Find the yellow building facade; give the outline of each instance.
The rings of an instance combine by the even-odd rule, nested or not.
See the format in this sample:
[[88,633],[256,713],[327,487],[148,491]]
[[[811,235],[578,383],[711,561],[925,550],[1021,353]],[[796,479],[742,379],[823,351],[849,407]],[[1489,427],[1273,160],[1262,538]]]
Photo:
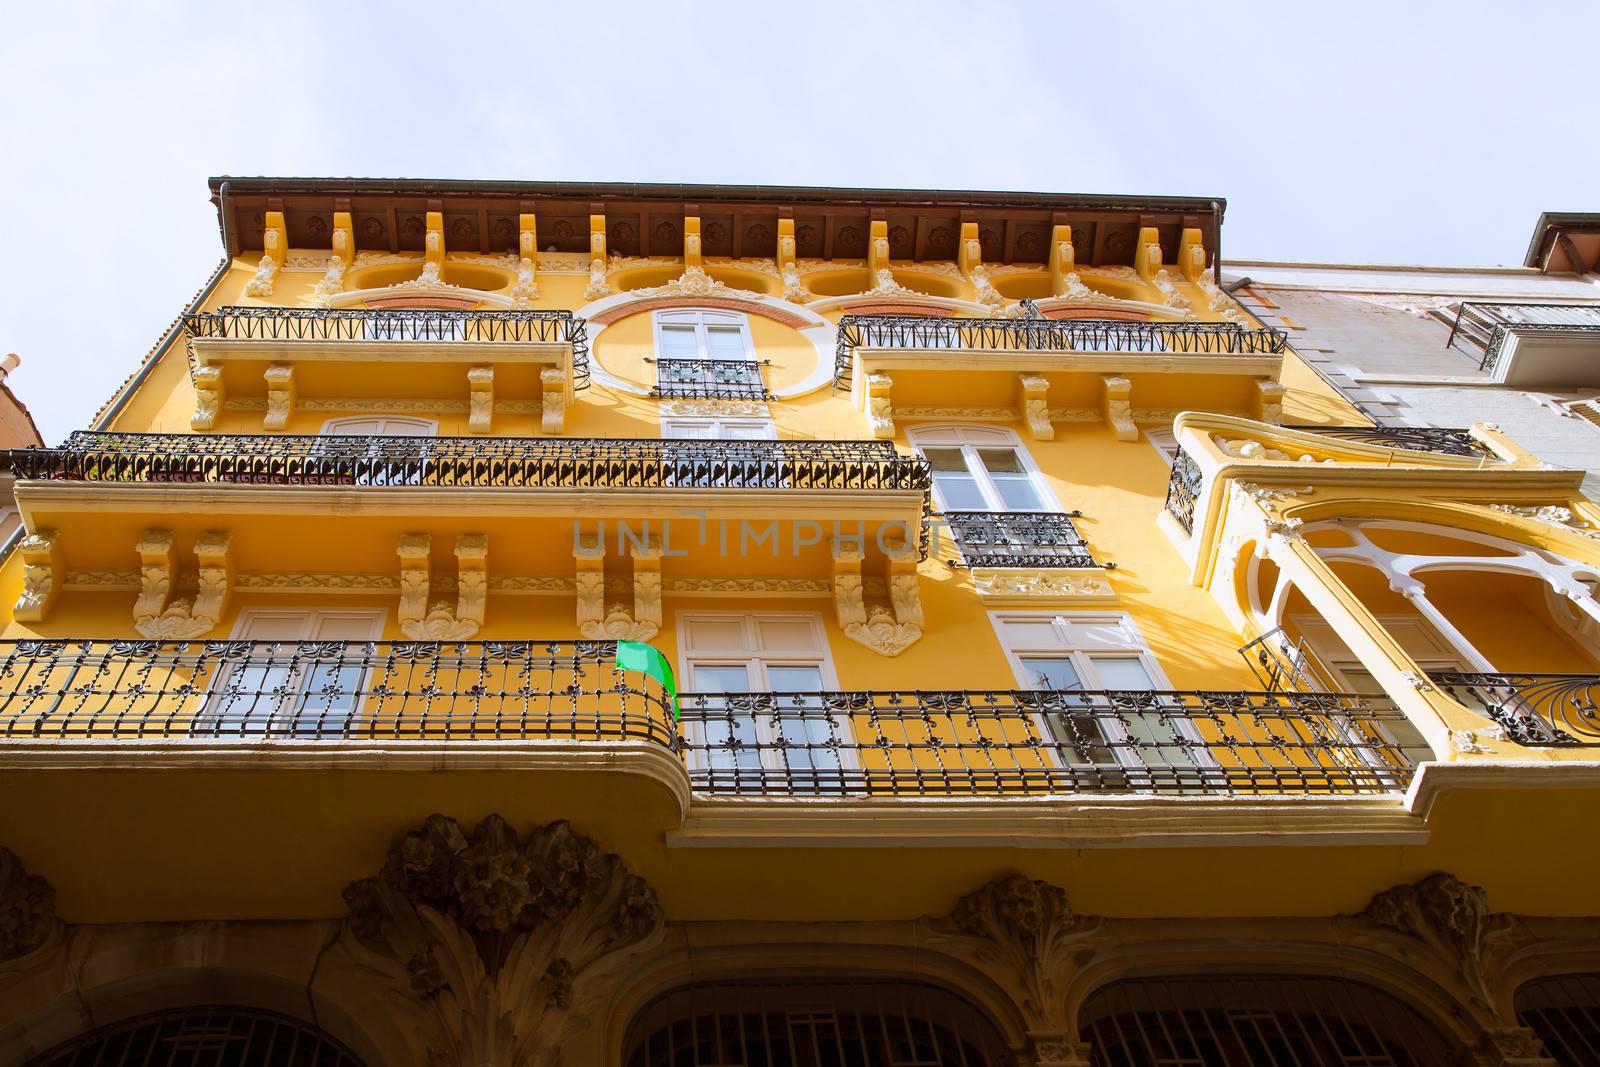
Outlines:
[[[0,1063],[821,1065],[1584,1064],[1600,1062],[1599,743],[1600,505],[1495,427],[1379,428],[1218,285],[1223,204],[1207,199],[748,187],[229,178],[211,181],[226,255],[177,324],[86,428],[59,446],[4,455],[22,522],[0,569],[8,625],[0,649]],[[618,641],[657,649],[676,682],[618,666]]]

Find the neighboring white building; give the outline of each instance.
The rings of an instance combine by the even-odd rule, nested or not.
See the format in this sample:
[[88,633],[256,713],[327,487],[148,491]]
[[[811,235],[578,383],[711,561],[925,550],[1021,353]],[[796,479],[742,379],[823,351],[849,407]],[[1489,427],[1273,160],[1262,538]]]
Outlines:
[[1541,217],[1523,267],[1493,268],[1308,264],[1237,260],[1225,263],[1223,281],[1246,308],[1268,324],[1288,331],[1291,343],[1313,366],[1380,424],[1461,427],[1480,421],[1494,422],[1547,463],[1590,471],[1585,492],[1600,494],[1600,214],[1547,214]]

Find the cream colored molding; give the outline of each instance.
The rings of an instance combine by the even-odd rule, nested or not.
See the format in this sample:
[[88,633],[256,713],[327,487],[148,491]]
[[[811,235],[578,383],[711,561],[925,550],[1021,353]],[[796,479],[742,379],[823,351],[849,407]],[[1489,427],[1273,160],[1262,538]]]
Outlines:
[[[1099,409],[1089,408],[1055,408],[1048,411],[1051,422],[1096,423],[1102,422],[1103,414]],[[1139,412],[1135,410],[1134,415],[1138,418]]]
[[1048,401],[1049,383],[1044,377],[1035,375],[1020,375],[1019,380],[1023,415],[1031,437],[1036,440],[1054,440],[1055,432],[1050,420]]
[[659,539],[651,538],[630,544],[633,568],[633,603],[631,609],[623,602],[606,606],[605,549],[601,535],[583,532],[578,534],[574,550],[576,573],[575,583],[577,620],[580,634],[593,640],[625,640],[648,641],[658,634],[663,616],[660,564],[663,547]]
[[836,616],[841,630],[850,638],[884,656],[896,656],[922,636],[924,619],[918,588],[914,553],[903,553],[904,559],[891,561],[889,588],[892,610],[876,607],[869,610],[865,602],[865,589],[861,572],[862,553],[860,548],[836,538],[833,545],[834,572],[833,581]]
[[392,574],[347,573],[336,572],[244,572],[237,575],[234,586],[238,592],[301,592],[313,594],[334,593],[391,593],[400,590],[400,579]]
[[559,368],[546,368],[540,372],[541,392],[541,429],[545,435],[558,435],[564,433],[566,403],[567,377],[565,371]]
[[18,551],[23,563],[22,588],[14,608],[13,618],[16,622],[32,623],[44,621],[65,583],[60,539],[56,530],[42,529],[28,535],[18,544]]
[[[1019,421],[1022,417],[1021,409],[1008,407],[980,408],[916,406],[907,406],[895,409],[894,414],[903,419],[948,419],[966,421]],[[1095,412],[1095,421],[1099,420],[1099,413]]]
[[706,577],[681,577],[667,580],[665,587],[668,594],[685,597],[760,596],[826,597],[832,596],[832,583],[825,579],[773,577],[733,578]]
[[267,388],[266,411],[263,420],[263,430],[276,431],[284,429],[293,410],[295,399],[294,369],[292,364],[280,364],[270,365],[263,374]]
[[277,272],[283,265],[288,249],[288,245],[283,213],[279,211],[269,211],[265,213],[263,238],[264,253],[252,278],[243,287],[241,296],[264,298],[272,295]]
[[1207,309],[1225,321],[1248,327],[1253,325],[1234,300],[1220,288],[1209,274],[1203,271],[1193,280],[1207,298]]
[[869,374],[866,380],[866,410],[870,431],[875,439],[892,439],[896,433],[891,395],[893,384],[892,378],[888,375],[880,373]]
[[[468,414],[469,402],[458,398],[308,398],[296,400],[295,409],[308,412],[341,412],[407,414]],[[233,411],[264,411],[268,405],[266,399],[258,397],[228,398],[224,410]],[[535,409],[532,401],[496,401],[493,409],[496,414],[531,414]]]
[[1172,277],[1166,270],[1161,270],[1156,275],[1153,281],[1154,286],[1163,296],[1163,304],[1183,312],[1185,318],[1191,319],[1195,317],[1189,301],[1179,293]]
[[759,400],[702,398],[690,399],[662,400],[659,410],[661,415],[670,417],[725,416],[761,418],[770,416],[770,409],[766,403]]
[[141,557],[140,592],[133,611],[134,628],[143,636],[153,639],[187,640],[207,635],[213,631],[225,613],[232,593],[234,578],[230,534],[225,531],[205,531],[194,545],[198,563],[197,591],[192,599],[171,600],[175,578],[172,554],[173,533],[169,530],[146,530],[136,549]]
[[700,297],[712,297],[752,301],[766,301],[766,294],[731,287],[709,275],[702,266],[687,266],[680,276],[659,286],[629,291],[630,295],[637,298],[652,298],[677,296]]
[[346,211],[335,211],[333,218],[334,223],[331,241],[331,253],[326,262],[326,271],[313,290],[313,303],[319,306],[327,306],[329,300],[343,289],[346,283],[346,274],[355,257],[355,237],[350,213]]
[[397,549],[401,562],[398,617],[402,632],[416,640],[441,641],[467,640],[477,634],[484,620],[488,585],[486,568],[487,536],[483,534],[461,534],[456,539],[454,552],[457,559],[457,604],[453,607],[446,601],[427,603],[432,587],[430,574],[431,537],[426,534],[406,534],[400,539]]
[[103,592],[108,591],[136,591],[140,589],[140,576],[138,571],[68,571],[62,584],[63,591]]
[[1118,598],[1113,586],[1102,571],[1081,569],[1069,570],[990,568],[973,568],[971,574],[976,592],[985,602],[997,604],[1036,604],[1042,601],[1070,601],[1074,603],[1115,603]]
[[1278,424],[1283,421],[1283,402],[1285,387],[1277,381],[1263,379],[1256,382],[1256,407],[1254,415],[1261,423]]
[[1488,504],[1489,509],[1546,523],[1589,538],[1600,539],[1600,530],[1584,517],[1576,514],[1571,508],[1559,505],[1536,505]]
[[196,393],[195,407],[190,419],[191,429],[198,431],[212,429],[225,399],[225,391],[221,368],[214,365],[206,365],[195,368],[192,379]]
[[487,434],[491,432],[494,403],[494,368],[490,366],[475,366],[468,369],[467,374],[469,393],[469,408],[468,431],[475,434]]
[[1105,421],[1119,441],[1134,441],[1138,439],[1138,431],[1132,417],[1131,394],[1131,380],[1123,376],[1107,375],[1102,378],[1104,387]]

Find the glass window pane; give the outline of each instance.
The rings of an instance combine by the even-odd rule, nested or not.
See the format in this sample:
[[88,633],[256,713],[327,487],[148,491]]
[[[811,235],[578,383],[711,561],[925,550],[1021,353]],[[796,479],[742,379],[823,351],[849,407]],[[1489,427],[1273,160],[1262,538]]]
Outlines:
[[969,475],[946,472],[934,472],[934,482],[943,506],[947,510],[987,510],[988,504],[975,478]]
[[1154,690],[1155,686],[1141,659],[1133,657],[1092,656],[1091,661],[1101,687],[1112,690]]
[[[842,715],[828,713],[820,700],[813,698],[799,700],[785,698],[780,700],[776,728],[782,739],[781,754],[789,771],[835,771],[841,767],[840,750],[835,746],[848,740],[848,723]],[[766,668],[772,692],[816,693],[824,689],[821,668],[814,665],[773,666]],[[796,784],[814,784],[802,776]]]
[[1027,657],[1022,659],[1022,663],[1028,675],[1027,680],[1031,687],[1043,689],[1076,690],[1083,688],[1081,680],[1069,657]]
[[997,476],[993,480],[996,491],[1006,509],[1022,511],[1037,510],[1043,508],[1040,496],[1029,477],[1025,475]]
[[956,472],[967,473],[967,466],[962,451],[958,448],[930,448],[922,450],[924,457],[935,472]]
[[707,343],[708,353],[711,358],[724,359],[744,359],[749,356],[743,337],[743,332],[739,327],[713,326],[707,328]]
[[1025,473],[1026,469],[1016,451],[1012,449],[997,449],[986,448],[978,450],[978,455],[985,469],[992,474],[1017,473]]
[[[751,711],[716,700],[706,700],[702,706],[704,717],[700,725],[708,750],[706,763],[713,770],[757,770],[760,766],[760,751],[757,737],[755,716]],[[749,692],[748,670],[742,665],[722,666],[695,665],[692,669],[694,691],[705,694],[740,694]]]
[[660,329],[661,349],[659,355],[663,358],[697,358],[699,354],[697,341],[695,335],[695,328],[691,326],[664,326]]
[[704,693],[749,693],[749,681],[747,668],[741,665],[729,666],[709,666],[697,665],[693,667],[694,683],[694,691]]

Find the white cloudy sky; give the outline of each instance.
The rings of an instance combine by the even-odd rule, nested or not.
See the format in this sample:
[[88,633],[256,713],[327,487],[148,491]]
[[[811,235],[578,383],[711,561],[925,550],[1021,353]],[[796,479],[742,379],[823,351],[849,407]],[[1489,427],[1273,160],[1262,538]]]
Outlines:
[[84,423],[208,275],[220,248],[204,181],[209,174],[340,175],[867,185],[1225,196],[1226,252],[1238,257],[1457,264],[1518,264],[1540,210],[1600,210],[1600,142],[1592,42],[1600,37],[1600,3],[1230,2],[1053,3],[711,2],[480,3],[69,3],[11,3],[0,39],[0,189],[6,239],[0,247],[0,347],[25,359],[11,381],[52,441]]

